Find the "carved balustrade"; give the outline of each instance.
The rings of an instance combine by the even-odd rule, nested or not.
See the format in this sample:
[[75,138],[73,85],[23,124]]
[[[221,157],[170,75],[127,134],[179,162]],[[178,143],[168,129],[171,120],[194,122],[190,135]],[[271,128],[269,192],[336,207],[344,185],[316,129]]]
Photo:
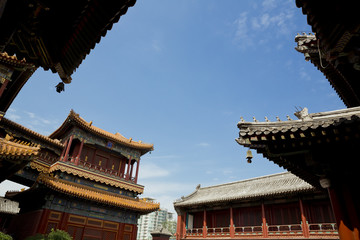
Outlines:
[[[207,228],[206,234],[205,238],[217,238],[221,237],[228,238],[256,238],[260,237],[267,238],[275,238],[280,237],[285,239],[288,237],[305,238],[303,228],[301,223],[299,224],[271,225],[266,226],[268,236],[264,235],[264,231],[263,226],[240,226],[234,227],[234,237],[231,237],[230,231],[230,227],[225,227]],[[310,232],[310,237],[317,237],[319,238],[324,237],[336,239],[338,238],[338,234],[337,227],[335,223],[313,223],[309,224],[307,223],[308,228]],[[203,228],[195,228],[191,229],[186,229],[186,238],[195,238],[204,237]]]

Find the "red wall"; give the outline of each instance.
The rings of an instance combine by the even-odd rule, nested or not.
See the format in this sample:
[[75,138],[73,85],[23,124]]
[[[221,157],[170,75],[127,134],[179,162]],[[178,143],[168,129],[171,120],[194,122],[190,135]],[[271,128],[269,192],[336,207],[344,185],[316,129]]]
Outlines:
[[36,210],[38,211],[34,211],[18,215],[13,218],[10,224],[8,231],[14,238],[15,239],[23,239],[29,236],[35,235],[37,232],[41,218],[44,213],[44,210]]

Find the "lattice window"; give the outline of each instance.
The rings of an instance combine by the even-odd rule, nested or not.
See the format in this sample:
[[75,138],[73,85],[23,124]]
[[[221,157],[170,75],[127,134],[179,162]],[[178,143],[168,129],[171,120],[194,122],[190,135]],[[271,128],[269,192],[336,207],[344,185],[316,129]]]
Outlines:
[[103,234],[103,238],[101,239],[112,240],[116,240],[116,232],[104,231]]
[[128,225],[126,224],[124,228],[124,231],[127,232],[132,232],[133,228],[133,226],[132,225]]
[[102,235],[102,231],[100,229],[96,229],[90,228],[86,227],[88,228],[85,228],[84,233],[84,239],[92,239],[90,238],[97,239],[101,239]]
[[50,233],[52,228],[53,229],[55,229],[53,230],[57,229],[57,227],[58,223],[56,222],[50,222],[50,220],[47,224],[46,230],[46,234]]
[[51,211],[49,215],[49,219],[56,220],[60,220],[61,216],[61,214],[62,213],[58,212]]
[[123,238],[123,240],[131,240],[131,234],[129,233],[124,233]]
[[87,225],[99,227],[102,227],[103,223],[103,222],[102,220],[88,219],[87,221]]
[[85,217],[81,217],[73,215],[70,215],[68,221],[68,222],[81,224],[85,224],[86,219]]
[[74,240],[82,240],[83,230],[84,230],[83,227],[77,226],[73,226],[71,225],[67,227],[67,231],[73,239]]
[[104,228],[112,229],[117,230],[119,226],[119,224],[110,222],[104,221]]

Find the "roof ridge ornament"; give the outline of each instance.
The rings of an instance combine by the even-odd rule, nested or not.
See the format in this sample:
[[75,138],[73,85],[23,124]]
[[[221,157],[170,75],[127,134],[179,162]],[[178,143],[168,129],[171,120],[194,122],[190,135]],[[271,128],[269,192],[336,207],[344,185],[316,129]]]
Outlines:
[[311,119],[313,118],[309,115],[308,111],[308,108],[305,107],[303,108],[300,107],[300,110],[296,108],[299,111],[297,111],[293,114],[299,119],[303,121],[313,120]]

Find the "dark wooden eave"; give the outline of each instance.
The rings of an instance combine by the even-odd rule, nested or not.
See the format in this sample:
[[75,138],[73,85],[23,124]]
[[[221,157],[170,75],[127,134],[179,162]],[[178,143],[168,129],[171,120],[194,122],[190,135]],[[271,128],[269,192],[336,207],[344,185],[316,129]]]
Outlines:
[[356,107],[342,110],[320,113],[310,114],[308,119],[271,122],[238,122],[238,128],[240,129],[239,136],[236,140],[240,145],[254,149],[265,157],[315,186],[320,186],[319,181],[324,178],[333,179],[331,178],[338,177],[351,180],[351,182],[356,181],[358,163],[356,158],[360,144],[360,107]]
[[[327,78],[347,107],[351,107],[360,106],[360,84],[358,80],[360,76],[360,19],[358,15],[358,11],[360,4],[356,1],[329,1],[321,0],[317,1],[305,0],[296,0],[296,5],[302,9],[303,14],[307,15],[307,20],[316,36],[313,41],[299,44],[299,34],[295,39],[298,43],[297,50],[305,54],[306,59],[311,61]],[[320,63],[320,55],[321,57],[322,63]],[[298,47],[306,47],[301,49]],[[308,48],[309,52],[304,48]]]
[[25,58],[29,62],[34,63],[37,67],[41,66],[46,70],[51,69],[54,73],[57,72],[63,81],[67,83],[71,81],[71,75],[100,40],[104,36],[127,10],[135,4],[136,0],[101,1],[99,0],[79,0],[75,1],[65,0],[61,1],[57,0],[0,0],[0,52],[6,51],[11,55],[15,54],[19,59]]
[[[3,92],[0,96],[0,113],[5,113],[19,92],[23,86],[28,80],[37,68],[33,64],[25,62],[25,59],[20,60],[15,56],[9,56],[5,51],[4,53],[0,52],[0,64],[2,68],[11,69],[12,73],[10,79],[10,81],[6,83],[6,88],[5,88]],[[5,83],[2,83],[0,86],[1,87]],[[1,120],[1,115],[0,118]]]

